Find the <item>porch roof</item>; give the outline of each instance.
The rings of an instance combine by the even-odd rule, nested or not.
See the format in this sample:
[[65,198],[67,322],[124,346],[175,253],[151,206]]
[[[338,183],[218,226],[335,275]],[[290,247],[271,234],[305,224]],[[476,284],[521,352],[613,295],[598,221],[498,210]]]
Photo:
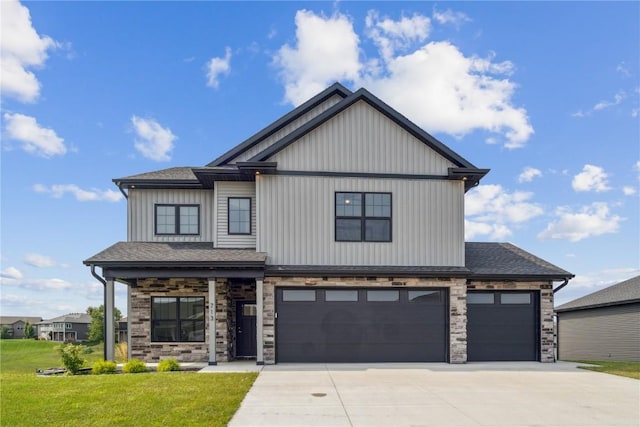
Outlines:
[[267,254],[258,252],[254,249],[224,249],[214,248],[212,242],[118,242],[82,262],[86,265],[94,265],[105,268],[114,267],[192,267],[253,267],[264,266]]

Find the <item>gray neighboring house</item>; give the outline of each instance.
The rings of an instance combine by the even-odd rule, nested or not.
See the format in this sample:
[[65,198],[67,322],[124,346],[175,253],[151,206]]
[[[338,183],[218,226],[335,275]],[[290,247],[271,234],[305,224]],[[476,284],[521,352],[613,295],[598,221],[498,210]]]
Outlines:
[[37,335],[37,329],[36,324],[42,320],[42,317],[15,316],[0,316],[0,327],[7,327],[8,333],[11,338],[25,338],[24,328],[27,322],[34,326],[34,331]]
[[558,328],[558,358],[562,360],[602,360],[625,361],[640,361],[640,275],[630,279],[582,297],[562,305],[556,308]]
[[[127,199],[127,241],[116,243],[84,261],[96,278],[105,284],[106,311],[113,310],[114,282],[128,285],[128,355],[151,363],[170,356],[182,361],[216,362],[250,358],[263,365],[284,362],[450,362],[505,360],[554,361],[553,285],[563,286],[574,275],[508,243],[464,242],[464,194],[472,190],[489,170],[476,167],[363,88],[354,92],[336,83],[206,165],[199,167],[177,167],[113,179]],[[107,348],[107,358],[113,357],[113,348]]]
[[70,313],[55,318],[43,320],[37,324],[37,332],[39,338],[59,342],[65,342],[88,341],[89,333],[89,329],[92,319],[87,313]]

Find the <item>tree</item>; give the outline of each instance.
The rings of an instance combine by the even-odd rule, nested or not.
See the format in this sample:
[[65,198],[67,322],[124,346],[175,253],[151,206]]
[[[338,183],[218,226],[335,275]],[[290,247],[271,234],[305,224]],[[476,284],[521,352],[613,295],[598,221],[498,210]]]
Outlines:
[[0,331],[0,338],[2,339],[6,339],[10,338],[10,335],[9,330],[7,326],[3,325]]
[[[86,311],[92,318],[89,331],[89,340],[97,342],[98,341],[103,341],[104,337],[104,305],[100,305],[99,307],[88,307]],[[114,306],[114,326],[117,321],[121,319],[122,315],[120,310]]]
[[30,322],[26,321],[24,328],[24,333],[26,338],[34,338],[35,336],[35,329],[33,325]]

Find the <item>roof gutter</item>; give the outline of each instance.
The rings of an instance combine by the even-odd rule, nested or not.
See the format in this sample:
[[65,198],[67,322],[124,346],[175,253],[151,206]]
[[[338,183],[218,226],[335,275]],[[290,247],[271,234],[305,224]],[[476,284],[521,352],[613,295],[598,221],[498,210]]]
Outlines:
[[[96,279],[103,284],[103,341],[105,332],[106,334],[106,329],[108,324],[107,322],[108,320],[106,315],[104,315],[106,311],[106,280],[97,274],[95,270],[95,264],[91,264],[90,267],[92,276]],[[103,344],[103,360],[108,360],[107,350],[107,346]]]
[[569,278],[565,278],[564,281],[564,282],[554,289],[553,288],[553,292],[554,294],[563,288],[568,284],[569,280]]

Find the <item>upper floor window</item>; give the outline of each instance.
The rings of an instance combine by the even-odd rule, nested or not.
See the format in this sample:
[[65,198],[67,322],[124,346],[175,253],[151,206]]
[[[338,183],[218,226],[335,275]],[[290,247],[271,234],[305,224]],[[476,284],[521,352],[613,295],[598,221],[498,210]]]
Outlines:
[[228,200],[228,234],[251,234],[251,198],[230,197]]
[[160,235],[195,235],[199,234],[199,205],[155,205],[155,234]]
[[391,242],[391,193],[374,193],[336,192],[335,197],[335,241],[354,241]]

